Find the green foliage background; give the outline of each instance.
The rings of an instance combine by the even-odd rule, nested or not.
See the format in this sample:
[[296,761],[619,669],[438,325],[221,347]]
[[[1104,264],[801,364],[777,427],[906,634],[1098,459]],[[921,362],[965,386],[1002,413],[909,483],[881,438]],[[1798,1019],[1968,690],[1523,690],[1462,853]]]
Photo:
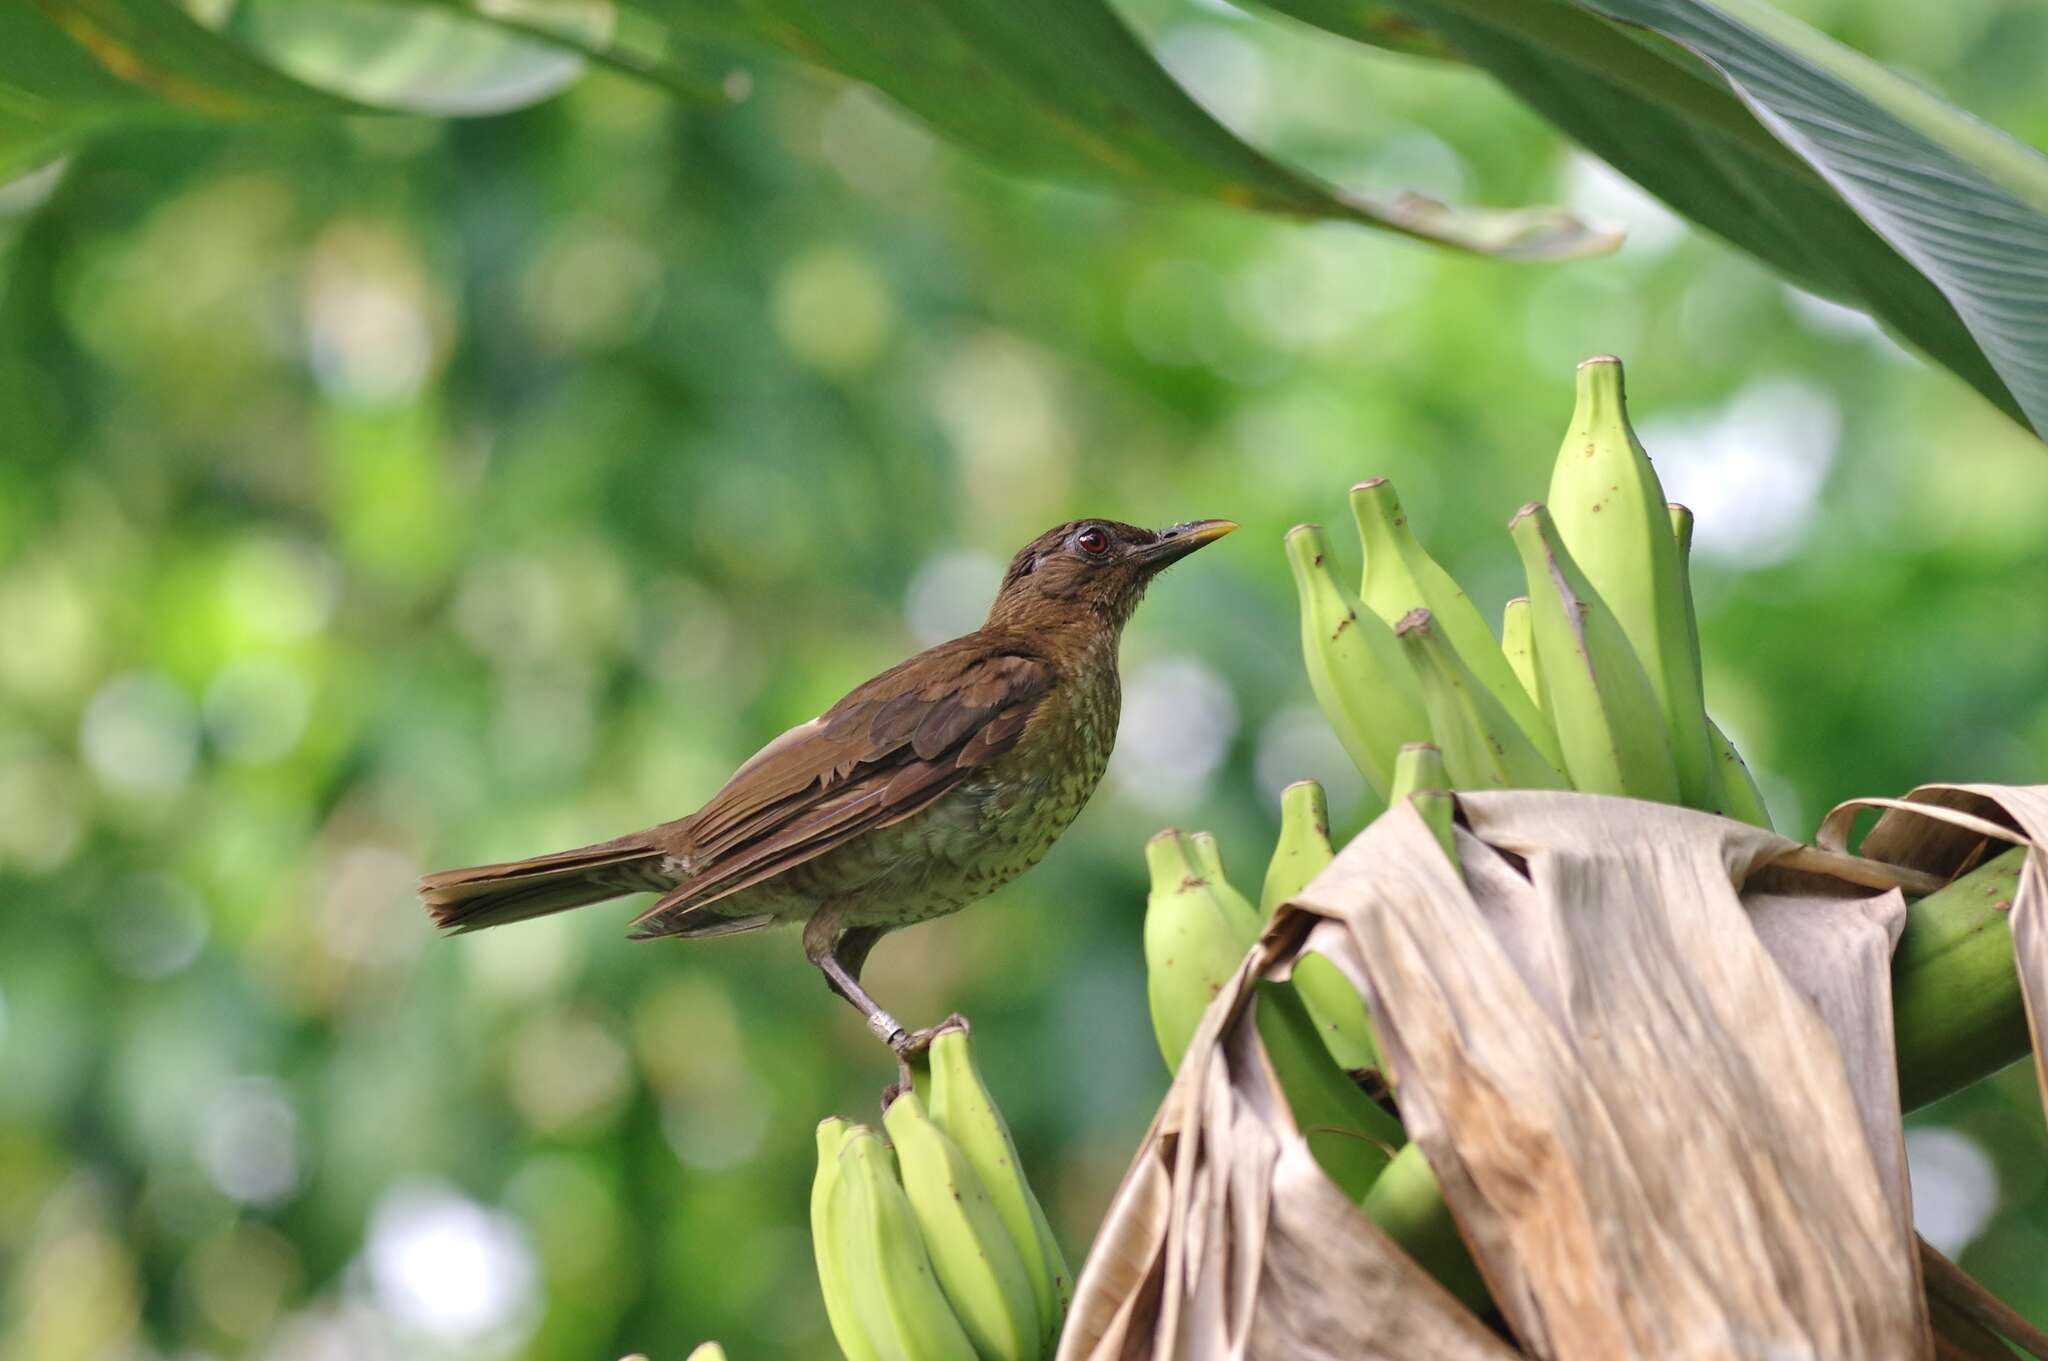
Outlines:
[[[898,1014],[920,1023],[962,1009],[1075,1261],[1166,1081],[1146,1022],[1139,943],[1143,836],[1168,821],[1217,829],[1242,884],[1256,884],[1287,778],[1329,777],[1341,834],[1373,813],[1312,713],[1278,536],[1303,518],[1343,524],[1349,482],[1389,474],[1431,546],[1492,609],[1516,587],[1505,517],[1543,489],[1583,355],[1621,353],[1650,451],[1733,550],[1697,564],[1710,698],[1796,835],[1836,800],[1939,778],[2038,782],[2048,764],[2048,459],[2018,427],[1852,318],[1796,298],[1750,261],[1641,207],[1482,78],[1198,5],[1146,0],[1128,11],[1175,72],[1233,126],[1336,179],[1504,205],[1559,197],[1638,227],[1619,257],[1544,268],[1463,259],[1366,232],[1021,186],[949,151],[865,92],[771,65],[736,110],[693,110],[611,75],[515,117],[128,133],[0,194],[0,1254],[0,1356],[673,1356],[713,1335],[740,1357],[828,1354],[803,1221],[815,1119],[869,1115],[889,1066],[784,935],[690,946],[626,944],[619,907],[454,942],[433,939],[409,889],[420,869],[547,850],[685,812],[760,742],[944,629],[975,623],[1000,558],[1046,524],[1088,513],[1151,523],[1227,514],[1246,530],[1166,577],[1129,632],[1124,746],[1114,778],[1045,865],[982,907],[885,943],[869,979]],[[2037,145],[2048,142],[2048,13],[2014,0],[1923,7],[1813,0],[1800,13]],[[1989,1164],[1923,1135],[1923,1215],[1960,1203],[1986,1164],[1997,1181],[1961,1261],[2038,1322],[2048,1318],[2048,1163],[2029,1075],[2016,1069],[1921,1118],[1965,1133]]]

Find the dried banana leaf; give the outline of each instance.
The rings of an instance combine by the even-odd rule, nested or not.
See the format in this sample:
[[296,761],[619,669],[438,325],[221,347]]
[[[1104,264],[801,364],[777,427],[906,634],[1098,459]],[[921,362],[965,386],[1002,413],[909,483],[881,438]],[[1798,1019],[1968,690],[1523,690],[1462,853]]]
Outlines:
[[1861,799],[1840,804],[1824,821],[1816,839],[1825,849],[1844,850],[1857,813],[1870,807],[1887,809],[1862,843],[1860,855],[1923,871],[1949,875],[1965,871],[2007,842],[2029,846],[2011,909],[2010,924],[2017,971],[2029,1023],[2038,1084],[2048,1110],[2048,786],[2005,786],[1978,784],[1930,784],[1912,790],[1903,800]]
[[1306,948],[1329,956],[1365,989],[1385,1039],[1409,1132],[1427,1154],[1497,1302],[1528,1353],[1540,1357],[1930,1357],[1932,1350],[1904,1181],[1885,966],[1902,905],[1881,867],[1813,853],[1766,832],[1682,809],[1574,794],[1507,792],[1460,797],[1459,869],[1406,805],[1377,821],[1286,908],[1204,1021],[1084,1272],[1060,1358],[1355,1356],[1402,1358],[1514,1355],[1412,1266],[1318,1171],[1290,1120],[1246,1015],[1252,976],[1278,976]]
[[1273,1361],[1507,1361],[1520,1355],[1495,1337],[1344,1197],[1314,1161],[1260,1048],[1250,1009],[1258,1003],[1251,983],[1272,956],[1256,950],[1212,1006],[1111,1208],[1083,1270],[1058,1352],[1059,1361],[1125,1358],[1269,1358]]

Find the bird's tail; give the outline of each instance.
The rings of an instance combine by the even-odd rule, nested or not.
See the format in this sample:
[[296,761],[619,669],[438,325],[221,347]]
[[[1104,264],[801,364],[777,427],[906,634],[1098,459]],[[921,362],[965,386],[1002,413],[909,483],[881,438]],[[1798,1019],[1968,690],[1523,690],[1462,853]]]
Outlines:
[[437,926],[460,933],[541,916],[633,893],[668,890],[682,878],[668,855],[653,844],[648,832],[638,832],[610,841],[523,860],[444,871],[424,876],[419,893]]

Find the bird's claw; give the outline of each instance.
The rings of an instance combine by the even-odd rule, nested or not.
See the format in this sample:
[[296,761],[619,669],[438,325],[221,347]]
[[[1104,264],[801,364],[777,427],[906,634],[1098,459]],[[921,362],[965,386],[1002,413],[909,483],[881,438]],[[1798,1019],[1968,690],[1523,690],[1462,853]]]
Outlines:
[[955,1012],[937,1025],[913,1031],[907,1031],[898,1026],[885,1040],[901,1061],[907,1064],[920,1058],[939,1035],[950,1030],[968,1031],[970,1025],[964,1016]]

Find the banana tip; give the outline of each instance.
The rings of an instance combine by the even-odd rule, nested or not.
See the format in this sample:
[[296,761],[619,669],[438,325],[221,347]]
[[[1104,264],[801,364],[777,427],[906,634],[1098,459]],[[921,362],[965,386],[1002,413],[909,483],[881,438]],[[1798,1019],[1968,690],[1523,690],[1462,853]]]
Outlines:
[[1542,502],[1530,501],[1518,508],[1507,523],[1510,530],[1524,519],[1545,510]]
[[1389,482],[1385,476],[1375,476],[1354,484],[1351,489],[1352,493],[1371,490],[1384,486]]
[[1621,358],[1611,354],[1598,354],[1587,358],[1579,362],[1577,368],[1582,370],[1593,367],[1605,365],[1612,365],[1618,368],[1622,366]]

